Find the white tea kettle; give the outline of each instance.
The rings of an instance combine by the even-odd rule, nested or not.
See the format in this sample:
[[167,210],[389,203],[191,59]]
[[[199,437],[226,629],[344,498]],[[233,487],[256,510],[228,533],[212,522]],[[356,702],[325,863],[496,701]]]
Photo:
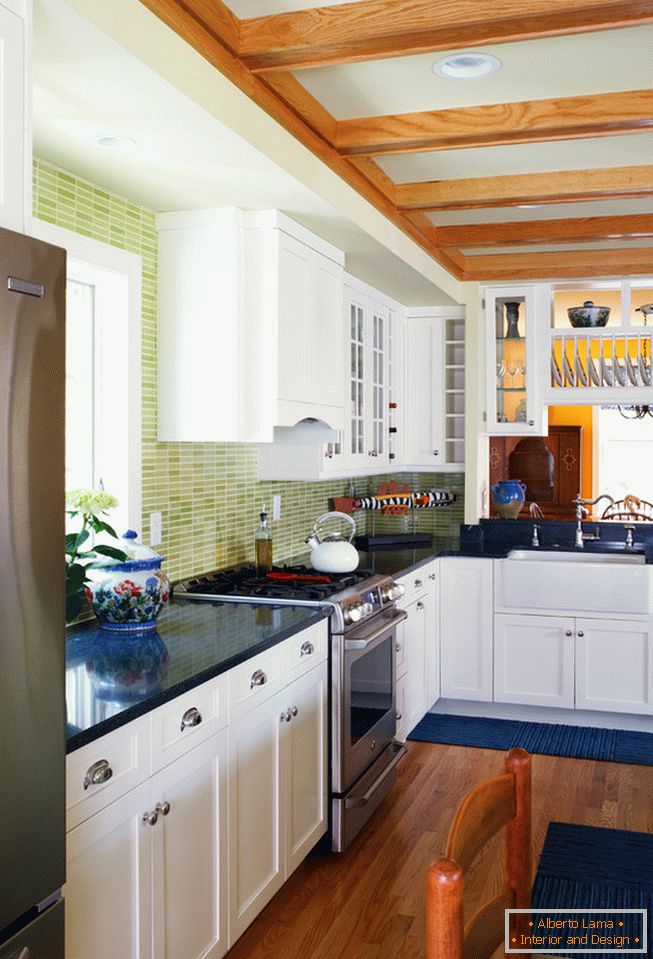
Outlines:
[[[353,571],[359,565],[359,554],[351,542],[356,529],[356,524],[350,516],[341,512],[336,511],[323,514],[315,521],[312,532],[306,540],[311,549],[310,561],[313,568],[319,572],[332,573],[344,573]],[[352,527],[348,538],[337,532],[326,533],[321,539],[318,529],[321,523],[328,518],[338,518],[345,519]]]

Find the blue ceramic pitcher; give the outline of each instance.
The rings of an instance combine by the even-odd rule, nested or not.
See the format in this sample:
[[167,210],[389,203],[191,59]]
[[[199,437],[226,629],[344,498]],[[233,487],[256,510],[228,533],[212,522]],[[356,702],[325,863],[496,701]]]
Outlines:
[[526,485],[519,480],[512,479],[499,481],[491,487],[492,500],[496,510],[501,518],[516,518],[523,506],[525,501],[525,497]]

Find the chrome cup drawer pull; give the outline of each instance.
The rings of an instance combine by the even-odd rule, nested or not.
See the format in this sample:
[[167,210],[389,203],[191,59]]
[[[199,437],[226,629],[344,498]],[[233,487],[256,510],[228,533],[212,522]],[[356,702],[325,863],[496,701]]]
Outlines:
[[102,759],[92,764],[87,771],[83,781],[83,789],[86,790],[92,785],[98,785],[106,782],[113,776],[113,771],[108,760]]
[[300,657],[311,655],[315,652],[315,648],[313,644],[309,641],[305,641],[302,645],[300,649]]
[[257,669],[253,674],[251,678],[250,685],[250,689],[254,689],[255,687],[262,686],[266,684],[268,680],[267,674],[263,670]]
[[195,727],[202,723],[203,717],[199,710],[195,707],[191,707],[186,710],[181,719],[180,729],[182,732],[189,727]]

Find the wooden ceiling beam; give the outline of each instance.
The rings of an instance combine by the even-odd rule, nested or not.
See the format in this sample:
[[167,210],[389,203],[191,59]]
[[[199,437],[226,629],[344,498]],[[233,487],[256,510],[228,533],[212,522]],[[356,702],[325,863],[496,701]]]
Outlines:
[[560,243],[614,240],[629,240],[653,237],[653,214],[575,218],[548,220],[471,224],[439,227],[431,225],[428,235],[436,245],[443,247],[477,247],[545,243]]
[[[297,109],[306,106],[306,98],[294,107],[290,105],[261,78],[256,77],[230,50],[226,41],[215,33],[222,22],[221,18],[205,20],[206,16],[217,9],[216,0],[140,0],[140,2],[197,51],[206,61],[217,69],[285,129],[386,217],[453,275],[459,278],[460,270],[449,256],[432,245],[418,228],[403,215],[381,189],[351,163],[337,152],[326,138],[306,123],[298,114]],[[286,89],[294,89],[294,97],[300,97],[296,87],[288,83]],[[317,125],[328,122],[323,111]]]
[[249,19],[240,20],[240,53],[253,71],[293,70],[333,64],[464,48],[638,25],[653,22],[653,1],[579,0],[572,5],[568,0],[523,0],[518,4],[508,0],[388,0],[365,0],[358,2],[310,9]]
[[471,281],[574,278],[605,276],[649,275],[653,269],[653,248],[630,248],[626,249],[589,250],[542,253],[470,255],[465,256],[464,280]]
[[637,133],[653,129],[653,89],[498,104],[374,117],[368,117],[337,121],[335,145],[343,155],[373,155],[472,148]]
[[631,198],[653,195],[653,164],[623,167],[511,175],[492,177],[397,184],[395,188],[396,205],[403,210],[446,210],[517,206],[524,204],[550,204]]

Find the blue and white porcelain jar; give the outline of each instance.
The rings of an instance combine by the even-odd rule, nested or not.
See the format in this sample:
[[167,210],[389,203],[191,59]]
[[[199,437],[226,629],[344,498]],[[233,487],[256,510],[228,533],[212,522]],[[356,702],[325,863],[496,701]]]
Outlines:
[[137,533],[129,529],[122,538],[121,547],[130,559],[121,563],[115,563],[88,571],[88,578],[92,581],[86,592],[101,628],[114,631],[129,631],[154,629],[159,612],[170,596],[170,582],[161,568],[163,558],[148,547],[137,542]]

